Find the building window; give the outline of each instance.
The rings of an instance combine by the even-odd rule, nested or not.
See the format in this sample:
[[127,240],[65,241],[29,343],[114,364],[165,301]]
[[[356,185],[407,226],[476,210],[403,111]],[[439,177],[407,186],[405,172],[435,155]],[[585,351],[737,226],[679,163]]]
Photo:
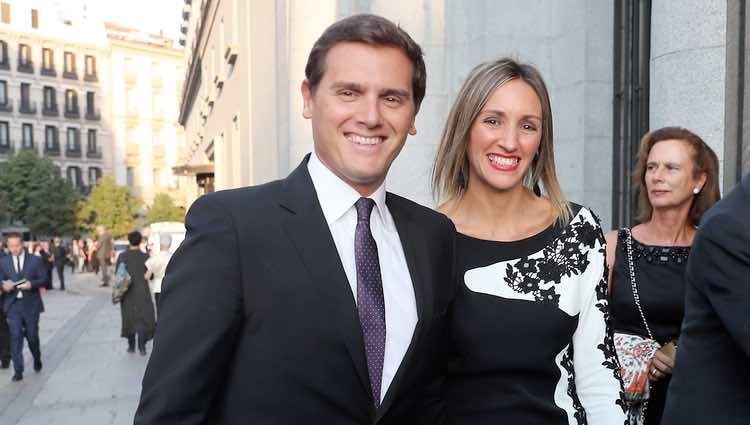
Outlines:
[[10,145],[9,132],[9,123],[6,121],[0,121],[0,146],[6,147]]
[[65,93],[65,104],[66,112],[73,113],[78,113],[78,108],[77,95],[76,91],[71,89],[67,89]]
[[34,105],[32,105],[30,93],[30,83],[20,83],[20,93],[21,95],[19,112],[29,114],[36,114],[36,109]]
[[91,153],[95,153],[98,152],[97,141],[97,130],[95,129],[89,129],[87,135],[87,152]]
[[127,167],[126,170],[126,184],[130,189],[134,188],[135,180],[135,175],[134,168],[132,167]]
[[96,70],[96,59],[94,56],[90,55],[86,55],[85,58],[85,75],[89,77],[95,77],[97,73]]
[[45,128],[45,150],[50,151],[57,150],[58,144],[58,130],[56,126],[47,125]]
[[7,105],[8,101],[7,94],[7,82],[3,80],[0,80],[0,105]]
[[9,24],[11,23],[11,11],[10,4],[7,2],[3,2],[1,3],[0,4],[0,19],[2,23]]
[[43,90],[44,104],[44,109],[49,110],[53,110],[57,109],[56,100],[56,91],[54,87],[49,86],[45,86]]
[[7,42],[5,41],[0,40],[0,66],[4,69],[9,69],[8,53],[8,49]]
[[87,107],[86,111],[87,115],[91,116],[95,114],[95,93],[90,91],[86,93]]
[[37,29],[39,28],[39,17],[38,10],[35,9],[31,9],[31,24],[32,28]]
[[89,168],[89,172],[88,181],[90,186],[93,186],[97,184],[100,179],[102,175],[102,172],[100,168],[96,167],[91,167]]
[[30,45],[23,44],[19,44],[18,57],[18,71],[26,73],[33,73],[33,69],[31,49]]
[[75,190],[81,187],[81,169],[76,166],[70,166],[67,170],[67,180]]
[[78,136],[78,128],[68,127],[67,132],[66,149],[69,151],[80,151],[80,142]]
[[28,123],[24,123],[22,126],[22,147],[26,149],[33,149],[33,128],[32,124]]
[[42,56],[43,60],[42,67],[45,70],[54,70],[54,54],[52,49],[48,48],[43,48],[42,52]]
[[75,60],[75,55],[71,52],[64,52],[64,68],[63,77],[71,79],[77,79]]

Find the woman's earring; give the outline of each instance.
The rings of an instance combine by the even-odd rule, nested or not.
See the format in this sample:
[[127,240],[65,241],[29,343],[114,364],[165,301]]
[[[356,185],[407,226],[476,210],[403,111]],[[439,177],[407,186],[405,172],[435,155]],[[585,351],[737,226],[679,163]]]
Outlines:
[[699,187],[695,187],[693,190],[693,192],[695,195],[699,194],[701,189]]

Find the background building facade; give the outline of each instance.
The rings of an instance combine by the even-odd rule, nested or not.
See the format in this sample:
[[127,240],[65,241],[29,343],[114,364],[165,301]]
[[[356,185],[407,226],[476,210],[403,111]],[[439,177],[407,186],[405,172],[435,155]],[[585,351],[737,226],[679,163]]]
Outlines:
[[[427,93],[416,123],[418,135],[410,137],[388,176],[388,189],[428,205],[434,205],[429,186],[431,166],[450,105],[471,68],[480,62],[508,55],[536,65],[546,79],[552,100],[556,162],[563,189],[571,200],[590,206],[608,226],[629,223],[632,218],[632,186],[629,175],[640,138],[648,129],[669,125],[685,126],[700,134],[722,159],[722,176],[725,190],[737,182],[739,175],[750,170],[747,139],[736,135],[744,113],[729,84],[745,81],[744,64],[744,22],[731,23],[745,2],[730,0],[647,1],[643,0],[546,2],[427,0],[289,0],[285,1],[187,0],[182,15],[186,60],[179,121],[184,125],[189,155],[178,171],[194,178],[189,200],[203,192],[261,183],[287,175],[312,148],[310,123],[302,118],[301,84],[307,55],[316,38],[334,21],[354,13],[377,13],[398,22],[423,46],[428,73]],[[732,57],[743,58],[741,70],[729,63]],[[734,121],[726,114],[733,107]]]
[[106,37],[99,27],[81,15],[77,20],[62,18],[52,10],[38,6],[32,1],[10,3],[0,1],[0,159],[20,150],[32,150],[51,159],[76,190],[85,193],[105,173],[111,173],[113,168],[108,109],[106,105],[109,64]]

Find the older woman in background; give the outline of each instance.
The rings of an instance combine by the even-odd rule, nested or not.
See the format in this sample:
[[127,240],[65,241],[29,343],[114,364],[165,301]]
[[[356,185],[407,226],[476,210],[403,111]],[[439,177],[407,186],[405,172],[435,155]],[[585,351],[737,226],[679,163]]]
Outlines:
[[[660,424],[667,390],[673,366],[683,314],[685,281],[684,275],[691,244],[702,215],[719,199],[718,166],[717,156],[701,138],[687,129],[676,127],[666,127],[648,133],[642,139],[634,172],[634,179],[638,189],[639,224],[630,229],[624,228],[607,233],[607,258],[610,276],[610,301],[615,331],[655,339],[661,346],[651,361],[649,372],[651,384],[650,395],[645,413],[645,424]],[[638,295],[637,302],[630,275],[631,267],[635,276],[635,290]]]

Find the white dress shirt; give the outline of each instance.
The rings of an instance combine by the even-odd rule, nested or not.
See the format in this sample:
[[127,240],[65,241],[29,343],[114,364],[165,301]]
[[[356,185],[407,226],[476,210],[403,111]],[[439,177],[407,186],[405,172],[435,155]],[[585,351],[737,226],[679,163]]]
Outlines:
[[[381,401],[383,400],[392,381],[410,344],[418,318],[414,290],[397,229],[385,202],[386,198],[385,184],[383,184],[369,197],[376,202],[370,220],[371,232],[377,245],[385,304],[386,334],[384,364],[381,386]],[[354,205],[361,195],[327,168],[313,152],[310,156],[308,168],[323,213],[330,230],[356,302],[357,286],[354,241],[357,218],[356,210]]]
[[[16,271],[19,275],[21,275],[23,271],[25,256],[23,251],[19,256],[12,256],[13,266]],[[19,290],[16,294],[17,299],[18,298],[23,298],[23,292]]]

